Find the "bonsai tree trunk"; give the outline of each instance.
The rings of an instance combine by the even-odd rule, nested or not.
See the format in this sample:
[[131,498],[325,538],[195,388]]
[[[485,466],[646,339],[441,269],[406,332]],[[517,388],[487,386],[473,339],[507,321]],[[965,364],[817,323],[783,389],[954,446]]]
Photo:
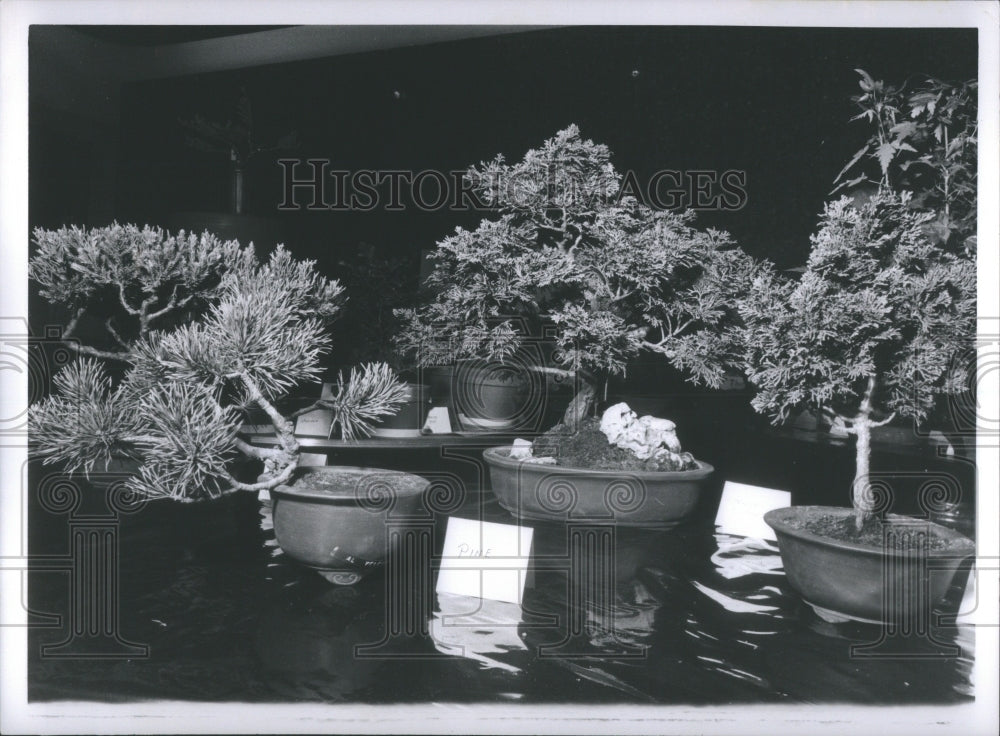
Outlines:
[[875,376],[870,376],[868,381],[858,414],[851,420],[851,432],[856,435],[856,472],[852,489],[852,499],[855,512],[855,527],[859,534],[865,523],[871,518],[876,507],[869,480],[870,471],[871,433],[872,428],[885,425],[894,419],[895,413],[880,421],[873,421],[871,417],[872,409],[872,400],[876,385]]
[[869,418],[860,414],[854,420],[853,431],[856,435],[856,473],[853,484],[852,499],[855,511],[855,528],[859,533],[862,529],[865,522],[871,517],[874,506],[874,500],[871,495],[869,479],[870,467],[870,452],[871,424]]
[[597,392],[595,385],[589,381],[584,381],[570,402],[563,416],[562,423],[569,427],[577,427],[582,420],[586,418],[594,404]]

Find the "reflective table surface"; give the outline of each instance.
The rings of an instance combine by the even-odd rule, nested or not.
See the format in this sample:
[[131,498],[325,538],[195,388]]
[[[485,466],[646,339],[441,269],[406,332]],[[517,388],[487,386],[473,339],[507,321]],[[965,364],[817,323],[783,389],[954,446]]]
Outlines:
[[[404,574],[376,574],[351,587],[337,587],[286,557],[276,545],[267,505],[244,493],[213,504],[151,504],[120,515],[109,528],[118,550],[109,565],[108,614],[83,609],[101,603],[75,593],[72,566],[39,565],[30,576],[29,697],[34,702],[66,699],[111,702],[166,699],[198,701],[404,703],[468,702],[720,704],[765,703],[943,704],[969,702],[975,695],[971,676],[974,644],[970,625],[938,621],[908,637],[885,637],[879,626],[824,623],[788,587],[776,549],[767,543],[722,534],[705,522],[667,531],[534,522],[533,559],[544,561],[530,576],[521,605],[434,592],[435,572],[449,515],[512,524],[515,520],[486,491],[464,495],[455,507],[414,528],[426,540],[426,553],[399,560]],[[100,538],[78,533],[101,523],[36,509],[32,513],[32,553],[55,559],[83,553]],[[97,618],[110,633],[95,644],[86,634]],[[961,573],[949,597],[957,610],[966,576]]]

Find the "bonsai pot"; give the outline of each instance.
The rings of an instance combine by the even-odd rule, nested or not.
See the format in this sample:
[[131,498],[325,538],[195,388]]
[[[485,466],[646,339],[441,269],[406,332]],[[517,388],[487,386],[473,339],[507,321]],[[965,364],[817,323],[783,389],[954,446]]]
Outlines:
[[[937,539],[941,549],[929,548],[925,566],[915,550],[878,548],[851,541],[843,541],[811,531],[806,526],[809,522],[825,516],[836,520],[853,519],[854,511],[848,508],[816,506],[796,506],[769,511],[764,516],[765,522],[775,531],[788,582],[823,620],[835,623],[851,620],[879,624],[896,621],[929,620],[930,609],[944,598],[961,563],[975,552],[974,542],[956,531],[931,522],[892,515],[886,520],[900,522],[899,531],[904,533],[913,523]],[[926,580],[926,595],[916,594],[921,585],[917,578]]]
[[387,438],[396,437],[409,437],[420,436],[431,404],[431,387],[426,384],[418,384],[406,383],[408,393],[405,402],[401,404],[396,414],[385,417],[379,421],[372,433],[374,436]]
[[612,521],[625,525],[670,527],[682,522],[692,515],[714,469],[710,464],[698,460],[696,469],[684,471],[639,471],[595,470],[530,462],[509,457],[510,447],[493,447],[484,451],[484,458],[490,469],[491,487],[501,506],[519,518],[555,521]]
[[390,551],[387,524],[390,518],[403,518],[414,515],[420,507],[421,497],[430,483],[422,477],[398,471],[348,466],[315,466],[298,468],[289,484],[280,485],[271,491],[274,532],[279,546],[293,559],[316,570],[334,584],[352,585],[366,575],[383,567]]
[[494,431],[519,428],[532,422],[543,402],[532,400],[532,393],[539,393],[541,388],[533,385],[531,377],[522,366],[468,361],[454,367],[441,369],[436,381],[447,381],[450,404],[464,431]]

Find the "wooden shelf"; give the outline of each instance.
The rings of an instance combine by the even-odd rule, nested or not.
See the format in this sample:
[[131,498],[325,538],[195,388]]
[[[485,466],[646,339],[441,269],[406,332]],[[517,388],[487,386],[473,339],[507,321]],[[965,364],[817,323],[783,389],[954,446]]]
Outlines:
[[[516,435],[503,435],[491,433],[469,433],[436,434],[407,437],[382,438],[376,437],[366,438],[349,441],[344,440],[297,436],[296,438],[302,448],[334,450],[351,449],[407,449],[432,448],[446,445],[466,447],[488,447],[511,444]],[[278,442],[273,433],[244,433],[250,443],[257,446],[268,447],[278,446]]]

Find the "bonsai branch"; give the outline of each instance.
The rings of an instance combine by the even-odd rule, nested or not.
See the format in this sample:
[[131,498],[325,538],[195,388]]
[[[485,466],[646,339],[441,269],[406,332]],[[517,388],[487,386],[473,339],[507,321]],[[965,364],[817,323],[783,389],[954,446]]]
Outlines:
[[129,347],[128,343],[125,341],[113,326],[113,318],[109,317],[105,322],[105,327],[109,333],[121,347],[127,350]]
[[552,375],[561,378],[575,378],[578,372],[568,369],[564,369],[553,366],[540,366],[532,365],[528,369],[538,373]]
[[140,316],[140,311],[129,303],[125,293],[125,284],[120,282],[118,283],[119,295],[119,299],[122,306],[129,314],[136,316]]
[[245,371],[237,374],[247,390],[250,397],[269,417],[277,433],[280,442],[285,452],[293,455],[298,452],[299,446],[294,436],[293,426],[267,399],[259,387]]
[[309,406],[299,409],[289,414],[288,420],[293,421],[303,415],[319,409],[329,409],[334,408],[332,404],[325,400],[317,400]]
[[279,485],[288,481],[298,466],[298,462],[297,458],[293,458],[278,474],[267,479],[256,483],[245,483],[240,481],[235,478],[226,470],[224,476],[232,485],[236,490],[247,491],[252,491],[269,490]]
[[152,313],[147,316],[145,322],[147,323],[164,315],[177,308],[181,308],[191,301],[193,295],[189,295],[178,301],[177,294],[178,285],[175,285],[168,302],[165,306],[157,311]]
[[76,312],[64,329],[61,338],[65,345],[79,354],[99,358],[125,362],[129,361],[128,353],[124,352],[105,351],[89,346],[80,344],[77,340],[73,338],[73,334],[77,326],[80,319],[86,311],[86,307],[79,307]]
[[254,446],[239,438],[234,439],[234,447],[245,455],[260,460],[274,460],[278,459],[285,454],[283,450],[272,448],[265,448]]

